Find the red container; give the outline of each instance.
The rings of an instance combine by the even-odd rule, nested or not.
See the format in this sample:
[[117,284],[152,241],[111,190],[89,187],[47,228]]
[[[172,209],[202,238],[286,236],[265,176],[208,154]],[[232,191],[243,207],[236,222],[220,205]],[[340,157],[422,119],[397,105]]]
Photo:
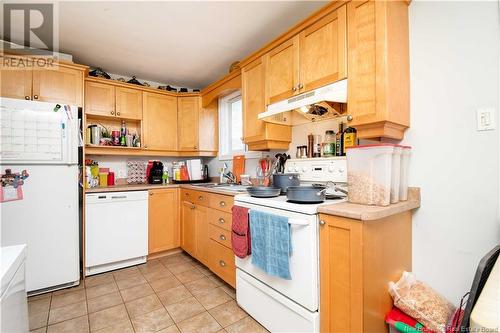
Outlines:
[[115,185],[115,177],[114,172],[109,172],[108,175],[107,180],[108,186],[111,186]]
[[120,131],[112,131],[112,144],[116,146],[119,146],[120,144]]

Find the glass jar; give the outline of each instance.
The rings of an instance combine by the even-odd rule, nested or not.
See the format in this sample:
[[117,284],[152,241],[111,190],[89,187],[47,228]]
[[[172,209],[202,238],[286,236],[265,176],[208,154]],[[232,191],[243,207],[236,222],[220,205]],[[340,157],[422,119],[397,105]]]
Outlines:
[[325,133],[325,138],[323,144],[323,156],[326,157],[331,157],[336,155],[336,139],[335,132],[332,130],[327,130]]

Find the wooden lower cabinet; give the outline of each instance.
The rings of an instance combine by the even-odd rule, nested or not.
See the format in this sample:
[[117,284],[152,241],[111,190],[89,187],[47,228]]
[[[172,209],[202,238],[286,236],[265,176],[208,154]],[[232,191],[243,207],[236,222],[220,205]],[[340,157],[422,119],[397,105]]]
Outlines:
[[181,246],[183,250],[187,252],[192,256],[196,258],[196,211],[195,213],[196,206],[192,202],[188,201],[182,201],[181,214]]
[[388,281],[398,281],[403,271],[411,271],[412,260],[411,255],[412,242],[411,211],[374,221],[363,221],[321,214],[320,239],[320,326],[321,332],[337,333],[354,332],[364,332],[368,333],[387,332],[387,327],[383,318],[392,307],[392,300],[387,290]]
[[182,189],[180,195],[182,199],[181,216],[181,248],[205,265],[227,283],[234,287],[236,271],[234,258],[234,254],[231,248],[231,228],[232,218],[231,209],[234,201],[232,196],[216,194],[203,191],[187,190]]
[[149,250],[148,253],[151,254],[177,248],[180,246],[180,235],[179,208],[178,189],[161,189],[149,190],[149,200],[148,219],[149,229],[148,246]]

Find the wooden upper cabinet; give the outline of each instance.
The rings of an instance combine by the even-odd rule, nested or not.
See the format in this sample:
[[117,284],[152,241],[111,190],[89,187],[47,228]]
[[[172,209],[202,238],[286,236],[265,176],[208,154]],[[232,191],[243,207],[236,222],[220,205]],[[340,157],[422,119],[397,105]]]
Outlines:
[[180,229],[179,212],[178,189],[157,189],[149,191],[149,216],[148,220],[149,226],[148,230],[149,234],[148,240],[149,254],[160,252],[176,248],[180,246]]
[[168,150],[175,151],[177,148],[177,98],[174,96],[145,92],[143,94],[143,118],[144,140],[144,147],[149,149],[160,150]]
[[301,92],[312,90],[347,77],[347,41],[346,4],[334,11],[300,32],[299,36],[300,72],[300,82]]
[[0,96],[2,97],[20,99],[30,100],[32,97],[32,70],[0,70]]
[[199,110],[200,98],[197,96],[190,97],[178,97],[178,150],[183,151],[195,151],[199,150]]
[[249,150],[289,149],[288,146],[291,141],[291,127],[287,126],[268,123],[258,119],[258,114],[265,111],[266,107],[265,102],[264,90],[265,82],[265,71],[263,61],[260,57],[253,62],[242,68],[242,96],[243,118],[243,133],[244,141],[248,146]]
[[409,126],[409,66],[408,3],[404,1],[352,1],[347,4],[348,42],[348,114],[352,115],[354,121],[349,125],[358,128],[358,138],[374,138],[385,137],[399,140],[403,138],[405,129]]
[[181,248],[196,258],[196,206],[192,203],[188,201],[183,201],[181,209]]
[[103,116],[115,116],[115,86],[107,84],[100,83],[87,81],[85,84],[85,113],[88,114]]
[[33,70],[32,88],[33,100],[48,102],[54,102],[72,105],[81,106],[83,105],[83,73],[81,70],[59,66],[58,69],[44,70]]
[[140,120],[142,117],[142,110],[143,106],[142,101],[142,90],[120,87],[115,87],[115,96],[116,100],[115,104],[116,116],[123,118]]
[[258,114],[265,111],[264,90],[264,67],[261,59],[258,59],[242,69],[242,96],[243,118],[243,130],[244,140],[246,143],[251,141],[262,140],[265,133],[265,122],[257,118]]
[[298,36],[295,36],[264,55],[265,73],[265,98],[266,105],[274,103],[290,97],[297,93],[299,89],[298,66],[299,62],[299,40]]
[[210,151],[214,152],[218,151],[218,99],[214,99],[210,104],[205,107],[200,108],[199,115],[199,137],[203,139],[199,141],[199,151]]

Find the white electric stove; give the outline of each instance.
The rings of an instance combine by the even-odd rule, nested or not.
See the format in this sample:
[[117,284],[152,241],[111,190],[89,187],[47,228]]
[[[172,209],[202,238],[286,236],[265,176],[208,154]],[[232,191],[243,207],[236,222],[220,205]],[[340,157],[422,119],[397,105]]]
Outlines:
[[[326,193],[341,199],[328,200],[318,204],[301,204],[288,202],[285,194],[274,198],[255,198],[248,195],[235,195],[235,205],[287,217],[291,228],[292,253],[289,262],[292,279],[286,280],[273,276],[268,275],[251,263],[251,256],[241,259],[236,257],[237,274],[236,283],[237,302],[242,308],[271,332],[320,332],[319,321],[319,217],[317,211],[318,206],[333,204],[345,201],[345,195],[339,192]],[[288,160],[285,165],[286,172],[300,173],[301,185],[322,184],[333,182],[339,185],[346,184],[346,157],[335,157],[333,158],[296,159]]]

